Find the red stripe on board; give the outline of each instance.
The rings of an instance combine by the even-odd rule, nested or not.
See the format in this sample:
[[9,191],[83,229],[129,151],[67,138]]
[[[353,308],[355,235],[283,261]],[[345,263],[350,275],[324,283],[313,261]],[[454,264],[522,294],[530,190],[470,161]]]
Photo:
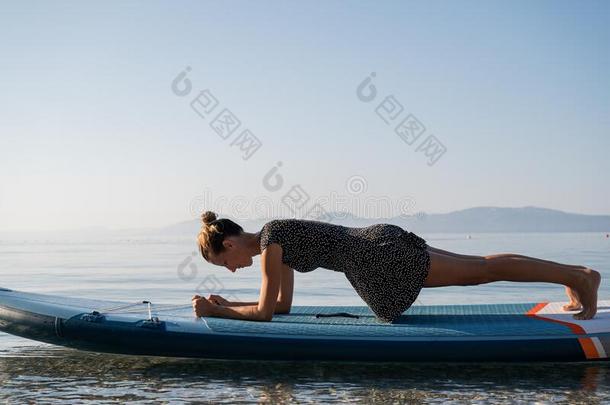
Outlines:
[[578,338],[579,341],[587,359],[596,359],[600,358],[600,356],[591,338]]
[[[565,321],[549,318],[537,315],[537,312],[541,311],[548,303],[544,301],[543,303],[539,303],[526,312],[526,315],[540,320],[558,323],[569,327],[572,331],[574,333],[578,335],[586,335],[586,331],[579,325]],[[594,359],[601,358],[591,338],[583,337],[579,337],[578,340],[587,359]]]
[[528,315],[534,315],[539,311],[543,309],[548,303],[549,302],[543,302],[537,304],[525,313]]
[[547,321],[558,323],[569,327],[575,334],[582,335],[586,335],[586,331],[580,326],[576,324],[565,321],[550,318],[546,318],[542,316],[536,314],[545,307],[549,302],[544,302],[542,303],[538,303],[527,312],[526,315],[542,320]]

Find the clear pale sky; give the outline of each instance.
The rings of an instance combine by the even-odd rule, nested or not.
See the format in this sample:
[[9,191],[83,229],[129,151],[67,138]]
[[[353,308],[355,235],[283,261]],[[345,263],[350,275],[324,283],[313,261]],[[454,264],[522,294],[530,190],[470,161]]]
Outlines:
[[[539,206],[581,213],[610,214],[610,162],[610,1],[532,1],[378,2],[371,1],[257,2],[36,2],[22,1],[3,4],[0,20],[0,231],[69,229],[93,226],[117,228],[161,226],[192,218],[201,194],[252,201],[268,198],[278,203],[291,186],[299,183],[313,199],[335,193],[348,196],[345,183],[353,176],[367,185],[359,197],[413,198],[417,211],[446,212],[476,206]],[[447,149],[435,165],[428,165],[426,156],[398,137],[375,112],[376,105],[391,94],[405,107],[402,117],[413,113]],[[205,88],[219,100],[218,110],[228,107],[242,123],[236,134],[247,127],[263,144],[249,160],[210,128],[212,117],[200,118],[189,104]],[[368,104],[356,97],[356,88],[373,71],[378,97]],[[172,93],[171,82],[188,65],[192,92],[183,98]],[[264,175],[280,160],[284,188],[273,192],[262,185]]]

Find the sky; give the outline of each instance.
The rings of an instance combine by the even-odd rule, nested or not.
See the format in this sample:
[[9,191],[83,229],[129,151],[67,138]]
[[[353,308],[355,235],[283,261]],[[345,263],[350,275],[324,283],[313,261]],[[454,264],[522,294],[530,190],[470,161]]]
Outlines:
[[[293,213],[308,215],[321,207],[326,211],[347,210],[358,216],[370,216],[370,205],[389,203],[388,216],[405,211],[438,213],[478,206],[538,206],[585,214],[610,214],[610,161],[610,1],[420,1],[317,1],[37,2],[5,2],[0,13],[0,231],[54,230],[90,227],[127,228],[156,227],[195,218],[206,208],[238,218]],[[240,125],[226,125],[227,117]]]

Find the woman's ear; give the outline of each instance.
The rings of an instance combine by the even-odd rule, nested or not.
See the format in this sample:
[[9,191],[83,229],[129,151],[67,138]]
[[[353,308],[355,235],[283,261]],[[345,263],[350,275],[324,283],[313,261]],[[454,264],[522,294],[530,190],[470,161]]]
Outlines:
[[226,239],[222,241],[224,248],[227,249],[232,248],[234,246],[234,242],[229,239]]

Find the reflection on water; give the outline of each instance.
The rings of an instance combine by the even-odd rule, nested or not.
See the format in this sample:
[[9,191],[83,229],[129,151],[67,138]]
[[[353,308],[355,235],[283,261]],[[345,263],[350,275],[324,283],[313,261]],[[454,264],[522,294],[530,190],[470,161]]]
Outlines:
[[240,402],[368,402],[495,403],[517,402],[558,403],[607,403],[610,399],[610,365],[605,363],[541,364],[518,363],[514,364],[440,364],[434,363],[394,364],[304,362],[216,361],[109,355],[83,352],[45,346],[23,347],[2,353],[0,359],[1,400],[7,399],[12,402],[41,401],[113,402],[158,400],[175,403],[191,401],[205,401],[231,403]]

